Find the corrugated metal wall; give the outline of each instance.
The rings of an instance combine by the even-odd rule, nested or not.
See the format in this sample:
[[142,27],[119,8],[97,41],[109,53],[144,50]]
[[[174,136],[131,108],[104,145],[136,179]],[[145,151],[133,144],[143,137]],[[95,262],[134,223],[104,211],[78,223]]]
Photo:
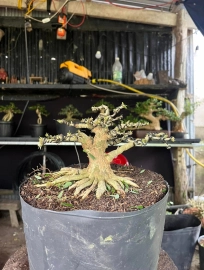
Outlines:
[[[160,29],[155,27],[155,31],[138,30],[129,32],[107,31],[68,31],[67,36],[67,40],[56,40],[56,30],[48,31],[41,29],[35,29],[31,32],[27,32],[28,44],[29,73],[38,76],[47,77],[49,82],[53,82],[57,78],[57,74],[60,64],[67,60],[71,60],[90,69],[94,78],[106,78],[111,79],[112,75],[112,67],[115,57],[119,55],[123,68],[123,82],[127,84],[132,84],[134,80],[133,75],[137,70],[145,69],[146,73],[152,72],[156,76],[158,70],[169,70],[169,75],[172,76],[172,38],[171,29],[165,32]],[[6,69],[10,76],[15,75],[19,78],[26,76],[25,34],[24,29],[14,28],[4,28],[5,34],[0,43],[0,66]],[[99,48],[103,57],[99,60],[95,58],[95,53]],[[43,50],[39,51],[39,40],[43,39]]]

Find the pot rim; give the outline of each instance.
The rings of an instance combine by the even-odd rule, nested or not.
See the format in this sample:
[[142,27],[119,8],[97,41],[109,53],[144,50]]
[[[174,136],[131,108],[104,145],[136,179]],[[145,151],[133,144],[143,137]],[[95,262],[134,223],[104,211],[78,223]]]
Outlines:
[[106,212],[90,210],[84,210],[64,211],[56,211],[36,208],[25,202],[23,198],[21,197],[20,192],[21,187],[24,183],[23,181],[19,187],[19,194],[21,201],[33,209],[36,209],[36,211],[45,211],[48,213],[65,215],[81,217],[85,218],[100,219],[117,219],[130,218],[134,216],[140,215],[149,211],[154,210],[158,207],[158,204],[160,204],[168,198],[169,192],[169,186],[167,182],[165,180],[166,188],[167,186],[167,191],[163,198],[157,202],[153,205],[152,205],[140,210],[128,212]]

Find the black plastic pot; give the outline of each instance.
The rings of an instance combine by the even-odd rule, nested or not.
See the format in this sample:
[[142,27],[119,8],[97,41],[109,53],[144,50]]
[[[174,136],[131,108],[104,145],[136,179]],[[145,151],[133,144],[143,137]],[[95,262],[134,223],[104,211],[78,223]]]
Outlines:
[[[200,266],[200,270],[204,270],[204,235],[200,236],[198,240],[199,252]],[[201,239],[203,242],[202,246],[201,244]]]
[[199,235],[200,231],[201,224],[200,220],[193,215],[181,214],[179,215],[167,215],[165,219],[164,232],[162,242],[162,248],[167,252],[170,257],[174,262],[178,269],[179,270],[189,270],[190,268],[193,256]]
[[156,270],[157,268],[165,218],[166,206],[168,194],[166,194],[164,198],[154,205],[138,211],[122,213],[117,213],[101,212],[84,210],[61,212],[56,212],[48,210],[34,208],[27,204],[21,197],[22,210],[22,214],[24,225],[24,229],[29,260],[30,270],[42,269],[63,270],[100,270],[104,269],[111,270],[120,270],[124,269],[131,270]]
[[0,137],[11,137],[13,134],[13,122],[9,121],[10,122],[0,121]]
[[46,130],[47,126],[42,124],[43,125],[35,124],[31,124],[30,126],[31,136],[34,137],[41,137],[45,136],[46,132]]
[[56,128],[57,134],[60,134],[67,135],[68,132],[73,133],[75,133],[79,130],[73,126],[69,126],[63,123],[62,124],[57,122],[56,120]]

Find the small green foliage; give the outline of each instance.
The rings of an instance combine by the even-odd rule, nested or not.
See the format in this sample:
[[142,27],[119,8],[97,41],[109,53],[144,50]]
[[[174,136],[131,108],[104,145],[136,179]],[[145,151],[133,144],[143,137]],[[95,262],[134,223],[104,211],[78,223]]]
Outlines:
[[141,174],[145,172],[145,169],[144,169],[140,171],[140,175]]
[[136,206],[133,206],[129,208],[136,209],[140,210],[144,208],[144,206],[140,205]]
[[4,113],[5,114],[2,119],[2,121],[8,122],[12,120],[15,113],[16,114],[21,114],[22,112],[21,110],[17,108],[15,104],[12,102],[7,105],[3,105],[5,106],[1,105],[0,108],[0,113]]
[[[116,107],[115,106],[109,102],[108,102],[103,99],[100,100],[93,105],[91,106],[96,107],[103,105],[109,106],[107,107],[111,110],[112,110]],[[86,114],[92,113],[94,112],[90,109],[89,108],[86,112]]]
[[61,199],[63,195],[64,191],[63,190],[58,194],[58,198]]
[[149,186],[153,181],[151,179],[149,182],[148,180],[147,186]]
[[92,154],[88,153],[89,157],[93,159],[93,160],[96,159]]
[[61,202],[61,205],[67,207],[73,208],[74,206],[72,204],[64,202]]
[[39,180],[43,179],[42,178],[42,177],[38,175],[34,175],[35,178]]
[[34,198],[38,199],[41,195],[42,194],[39,194]]
[[39,104],[35,104],[37,105],[31,106],[27,109],[37,111],[42,115],[47,116],[49,115],[49,113],[45,107],[46,106]]
[[139,193],[139,189],[132,188],[129,192],[134,194],[138,194]]
[[109,195],[115,199],[119,199],[120,195],[119,197],[119,194],[115,194],[113,195]]
[[110,185],[106,183],[107,190],[110,191],[111,191],[111,186]]
[[61,187],[64,189],[65,189],[72,185],[72,182],[67,182]]
[[60,115],[64,115],[66,117],[63,119],[67,121],[70,122],[77,119],[82,117],[82,113],[81,112],[80,113],[78,109],[71,104],[67,105],[66,107],[62,108],[58,114]]

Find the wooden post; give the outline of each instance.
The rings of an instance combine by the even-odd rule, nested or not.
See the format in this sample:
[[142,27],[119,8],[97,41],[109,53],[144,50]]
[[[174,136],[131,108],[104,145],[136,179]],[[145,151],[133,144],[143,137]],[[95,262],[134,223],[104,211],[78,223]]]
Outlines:
[[[182,9],[178,12],[177,19],[177,24],[175,28],[176,46],[175,59],[175,78],[180,80],[186,82],[186,74],[187,68],[186,70],[187,44],[187,39],[186,14],[186,9]],[[173,148],[172,151],[173,155],[174,169],[174,188],[175,186],[174,195],[174,203],[177,205],[182,204],[186,204],[188,197],[187,193],[188,189],[188,177],[186,167],[185,156],[185,152],[184,148]],[[184,108],[185,96],[185,89],[180,89],[177,96],[176,105],[180,114]]]

